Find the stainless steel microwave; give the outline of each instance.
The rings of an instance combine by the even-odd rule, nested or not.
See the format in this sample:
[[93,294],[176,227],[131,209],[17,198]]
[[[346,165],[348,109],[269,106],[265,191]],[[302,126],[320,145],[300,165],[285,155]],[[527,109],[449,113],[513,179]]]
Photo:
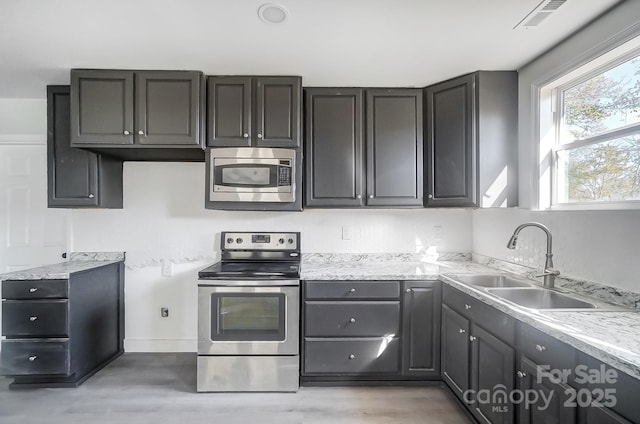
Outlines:
[[237,147],[239,148],[213,148],[209,150],[209,199],[213,202],[285,202],[290,203],[295,201],[296,161],[296,151],[292,149],[274,148]]

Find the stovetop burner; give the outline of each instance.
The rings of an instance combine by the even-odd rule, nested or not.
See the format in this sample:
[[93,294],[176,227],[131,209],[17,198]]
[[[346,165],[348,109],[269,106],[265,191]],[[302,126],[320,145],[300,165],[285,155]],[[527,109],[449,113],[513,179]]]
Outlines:
[[266,233],[244,232],[221,232],[221,254],[222,260],[200,271],[198,275],[200,280],[275,280],[279,279],[296,280],[300,279],[300,233]]

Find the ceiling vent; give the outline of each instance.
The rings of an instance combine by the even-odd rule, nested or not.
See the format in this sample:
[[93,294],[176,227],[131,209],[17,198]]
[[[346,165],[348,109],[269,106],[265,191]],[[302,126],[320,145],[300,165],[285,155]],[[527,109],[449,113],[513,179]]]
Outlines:
[[540,25],[552,14],[568,0],[543,0],[520,21],[513,29],[526,29],[538,27]]

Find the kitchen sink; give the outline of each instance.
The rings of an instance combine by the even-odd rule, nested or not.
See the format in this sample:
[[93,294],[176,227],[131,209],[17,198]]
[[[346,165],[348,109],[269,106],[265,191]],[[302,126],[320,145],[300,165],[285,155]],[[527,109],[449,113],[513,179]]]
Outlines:
[[538,309],[593,309],[598,308],[596,304],[554,291],[542,288],[493,288],[486,291],[503,299],[527,308]]
[[461,283],[488,288],[517,287],[533,287],[530,283],[520,280],[511,277],[503,274],[458,274],[456,275],[449,275],[449,277]]

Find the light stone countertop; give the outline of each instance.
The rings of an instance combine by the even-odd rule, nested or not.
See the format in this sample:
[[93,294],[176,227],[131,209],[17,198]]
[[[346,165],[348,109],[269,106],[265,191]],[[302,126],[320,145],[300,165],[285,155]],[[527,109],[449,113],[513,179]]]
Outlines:
[[71,274],[84,271],[111,264],[124,261],[125,257],[124,252],[75,252],[70,254],[70,261],[59,263],[2,274],[0,274],[0,280],[30,280],[53,279],[68,279]]
[[[495,268],[469,261],[426,260],[409,255],[347,255],[342,257],[338,255],[316,255],[308,254],[303,256],[301,268],[301,280],[433,280],[438,279],[451,286],[510,315],[519,320],[635,378],[640,379],[640,313],[629,308],[628,312],[534,310],[517,306],[488,293],[484,289],[464,284],[443,276],[443,274],[494,273],[505,272]],[[584,293],[577,293],[584,297]]]

